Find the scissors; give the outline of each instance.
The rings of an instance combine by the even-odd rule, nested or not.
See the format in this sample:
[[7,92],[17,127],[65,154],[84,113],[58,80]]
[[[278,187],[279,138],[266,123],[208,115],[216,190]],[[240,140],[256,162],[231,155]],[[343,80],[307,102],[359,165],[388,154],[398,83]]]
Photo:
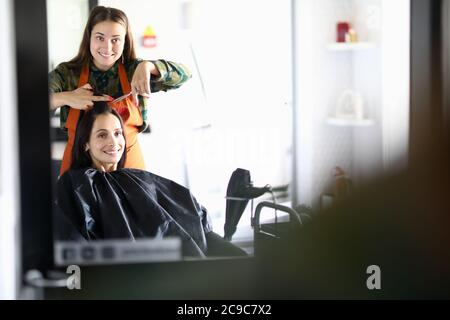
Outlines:
[[130,92],[117,98],[112,101],[111,103],[115,103],[120,101],[126,98],[132,94],[132,92]]

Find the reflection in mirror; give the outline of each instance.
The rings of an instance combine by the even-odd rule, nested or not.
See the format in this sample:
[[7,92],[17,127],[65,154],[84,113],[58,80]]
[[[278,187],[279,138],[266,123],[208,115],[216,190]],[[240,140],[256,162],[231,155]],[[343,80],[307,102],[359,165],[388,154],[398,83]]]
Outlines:
[[403,0],[390,3],[380,0],[366,0],[314,1],[298,1],[296,16],[296,39],[295,66],[296,70],[294,127],[296,140],[294,147],[296,151],[295,168],[296,202],[309,204],[324,209],[334,205],[342,195],[348,195],[352,189],[362,186],[386,171],[400,170],[406,167],[408,157],[409,113],[409,78],[410,0]]
[[[177,71],[166,79],[157,78],[162,68],[152,76],[153,85],[146,112],[152,133],[142,132],[137,136],[147,171],[170,180],[185,188],[207,212],[208,220],[219,242],[225,239],[251,256],[254,252],[252,217],[261,208],[260,203],[275,202],[284,209],[275,211],[267,204],[260,219],[271,224],[275,212],[277,222],[287,220],[291,207],[308,214],[311,209],[332,207],[342,195],[347,196],[353,187],[359,187],[384,170],[400,170],[407,164],[409,121],[409,0],[404,0],[389,4],[383,0],[351,1],[308,0],[297,1],[291,9],[291,1],[224,1],[190,0],[168,1],[158,0],[132,1],[108,0],[98,4],[122,9],[127,15],[133,32],[136,56],[152,62],[161,59],[178,63],[176,70],[193,75],[173,90],[156,90],[155,81],[170,81],[177,78]],[[57,52],[61,48],[50,44],[51,67],[76,56],[82,27],[64,33],[75,47],[65,56]],[[82,14],[67,14],[64,19],[83,26],[88,16],[86,1],[72,1]],[[66,145],[55,138],[53,149],[56,174]],[[74,24],[55,22],[49,0],[49,34]],[[92,54],[102,60],[99,71],[115,53],[98,49]],[[99,83],[92,83],[97,90],[117,98],[123,93],[100,90]],[[167,248],[179,248],[182,244],[171,243]],[[60,120],[56,117],[55,126],[59,128]],[[114,87],[122,87],[117,78]],[[291,15],[295,17],[295,23],[291,25]],[[240,189],[239,180],[246,187]]]
[[[258,202],[269,200],[290,206],[291,158],[292,147],[291,112],[290,1],[268,1],[263,4],[258,1],[235,2],[222,1],[212,4],[208,1],[99,1],[99,5],[117,8],[126,13],[134,38],[136,57],[156,62],[143,72],[152,72],[152,92],[149,99],[140,99],[141,112],[136,114],[134,109],[127,109],[131,96],[117,104],[124,128],[118,128],[115,115],[94,115],[87,111],[73,120],[65,106],[75,103],[56,93],[77,91],[82,70],[80,62],[75,75],[59,66],[77,55],[88,16],[88,1],[65,1],[62,9],[61,2],[47,0],[49,41],[51,105],[53,130],[52,158],[55,177],[57,230],[56,259],[60,264],[89,263],[170,260],[186,258],[253,255],[253,232],[250,222]],[[94,22],[92,31],[99,36],[90,39],[87,55],[93,59],[86,76],[91,88],[83,88],[88,96],[106,94],[115,99],[128,92],[118,76],[122,45],[127,48],[127,28],[122,24],[112,26]],[[85,128],[85,136],[79,151],[90,156],[88,165],[71,170],[57,180],[68,137],[60,128],[62,119],[73,133],[74,149],[78,140],[80,121],[93,120]],[[120,161],[110,160],[126,149],[116,140],[122,130],[128,147],[140,145],[144,171],[120,168]],[[145,130],[138,134],[141,116],[146,116],[151,128],[150,134]],[[95,141],[111,140],[107,149],[98,148],[99,156],[94,151]],[[139,70],[132,64],[127,81],[134,85],[133,76]],[[267,21],[277,21],[269,26],[276,37],[268,39]],[[106,103],[97,102],[94,109],[99,111]],[[125,55],[124,67],[130,68],[129,57]],[[128,162],[136,160],[136,156],[127,153]],[[60,38],[71,45],[65,46],[55,40]],[[289,214],[279,211],[279,221]],[[135,240],[133,246],[119,238]],[[129,133],[129,127],[138,128],[134,135]],[[267,213],[269,220],[274,212],[271,208]],[[110,44],[97,43],[109,40]],[[251,13],[252,23],[247,22]],[[239,4],[240,11],[233,10]],[[115,79],[109,78],[115,72]]]

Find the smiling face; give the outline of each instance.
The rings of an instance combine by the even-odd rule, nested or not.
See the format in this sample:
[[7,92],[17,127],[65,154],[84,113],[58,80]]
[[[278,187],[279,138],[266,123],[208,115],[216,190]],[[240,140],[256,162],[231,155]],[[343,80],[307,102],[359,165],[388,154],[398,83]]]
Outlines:
[[92,166],[101,171],[110,172],[117,169],[117,165],[121,158],[125,147],[125,141],[119,119],[112,114],[101,114],[95,119],[90,136],[89,141],[86,145],[86,148],[92,160]]
[[121,57],[124,48],[126,31],[125,27],[120,23],[109,21],[104,21],[95,25],[92,30],[90,40],[90,50],[95,66],[101,70],[105,71],[112,67],[117,60]]

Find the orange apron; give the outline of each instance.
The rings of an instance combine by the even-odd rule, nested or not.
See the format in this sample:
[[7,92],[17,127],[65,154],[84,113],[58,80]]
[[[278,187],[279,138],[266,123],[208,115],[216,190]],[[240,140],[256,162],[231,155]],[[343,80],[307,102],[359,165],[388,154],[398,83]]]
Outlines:
[[[113,108],[121,115],[124,125],[125,137],[127,146],[125,167],[130,168],[145,169],[144,159],[137,139],[138,131],[139,133],[138,127],[143,125],[143,121],[139,107],[134,103],[131,95],[125,99],[113,104],[108,104]],[[68,141],[65,148],[60,171],[60,176],[71,167],[72,151],[74,143],[77,124],[80,116],[80,110],[78,109],[70,108],[68,117],[66,123],[66,127],[68,131]],[[123,94],[130,92],[131,90],[123,64],[119,63],[119,74],[121,86]],[[83,67],[78,84],[78,88],[88,83],[89,73],[89,67],[87,65]]]

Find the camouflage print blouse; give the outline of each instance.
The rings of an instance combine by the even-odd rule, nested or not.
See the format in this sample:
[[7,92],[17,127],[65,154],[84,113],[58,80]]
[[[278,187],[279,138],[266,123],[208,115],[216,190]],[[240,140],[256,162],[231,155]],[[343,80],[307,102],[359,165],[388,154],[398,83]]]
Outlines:
[[[154,63],[160,74],[158,77],[152,75],[150,80],[151,92],[165,91],[178,88],[191,77],[191,73],[185,66],[181,64],[163,60],[150,61]],[[116,98],[123,95],[120,83],[120,78],[118,72],[118,61],[112,68],[104,72],[95,67],[93,63],[90,64],[89,84],[94,87],[96,91]],[[75,90],[78,86],[80,70],[70,69],[66,63],[60,63],[49,75],[49,88],[51,92],[55,93]],[[129,82],[131,82],[132,77],[137,66],[143,60],[137,59],[124,64]],[[62,106],[60,109],[60,127],[64,129],[69,112],[70,106]],[[147,111],[141,99],[140,105],[141,113],[145,124],[139,130],[144,130],[148,126]]]

